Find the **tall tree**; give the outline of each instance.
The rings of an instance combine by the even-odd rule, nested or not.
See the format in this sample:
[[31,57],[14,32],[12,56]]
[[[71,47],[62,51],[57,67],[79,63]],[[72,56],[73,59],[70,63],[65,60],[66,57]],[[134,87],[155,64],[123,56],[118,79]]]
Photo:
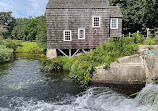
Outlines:
[[14,28],[12,32],[12,35],[14,39],[19,39],[23,40],[30,41],[36,40],[37,29],[38,21],[36,18],[28,17],[30,18],[18,18],[17,20],[17,24]]
[[32,18],[33,17],[25,18],[19,18],[15,21],[18,22],[15,24],[17,24],[14,28],[12,32],[12,35],[14,39],[29,41],[37,40],[36,41],[39,47],[44,48],[46,48],[47,39],[46,28],[46,15],[43,15],[38,17]]
[[46,49],[47,47],[47,35],[46,31],[47,33],[46,28],[46,14],[42,15],[42,16],[37,19],[39,19],[39,23],[37,27],[37,30],[36,41],[39,47],[44,48]]
[[146,0],[146,6],[145,9],[146,7],[145,13],[146,11],[145,17],[146,15],[146,21],[145,19],[146,26],[148,26],[150,28],[158,28],[158,0]]
[[135,0],[137,1],[133,0],[110,0],[111,5],[116,5],[118,4],[121,8],[123,15],[123,33],[133,32],[133,33],[137,31],[137,30],[141,30],[147,27],[147,25],[145,21],[146,21],[146,7],[147,5],[146,0]]
[[145,1],[141,0],[133,1],[135,0],[127,0],[125,5],[124,3],[122,7],[123,17],[124,15],[123,20],[123,25],[125,33],[128,33],[129,31],[134,32],[138,31],[136,30],[141,30],[146,27],[144,22],[145,16]]
[[8,32],[7,30],[5,34],[4,32],[3,34],[6,39],[9,35],[10,36],[14,26],[16,25],[16,19],[12,16],[12,12],[0,12],[0,25],[7,25],[8,27],[7,28]]

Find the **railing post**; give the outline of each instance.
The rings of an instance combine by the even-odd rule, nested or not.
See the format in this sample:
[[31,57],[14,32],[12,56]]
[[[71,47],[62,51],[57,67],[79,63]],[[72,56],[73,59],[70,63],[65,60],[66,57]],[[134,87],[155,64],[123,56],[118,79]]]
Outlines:
[[137,36],[139,36],[139,30],[137,30]]
[[131,36],[131,32],[129,32],[129,39]]
[[146,28],[147,32],[147,37],[149,37],[149,28]]

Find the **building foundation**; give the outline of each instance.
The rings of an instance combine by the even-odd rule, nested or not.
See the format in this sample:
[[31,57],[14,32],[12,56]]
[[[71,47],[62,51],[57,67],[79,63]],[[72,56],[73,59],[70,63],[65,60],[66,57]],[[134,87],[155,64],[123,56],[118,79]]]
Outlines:
[[55,49],[47,49],[47,53],[46,56],[49,60],[50,59],[57,57],[57,50]]

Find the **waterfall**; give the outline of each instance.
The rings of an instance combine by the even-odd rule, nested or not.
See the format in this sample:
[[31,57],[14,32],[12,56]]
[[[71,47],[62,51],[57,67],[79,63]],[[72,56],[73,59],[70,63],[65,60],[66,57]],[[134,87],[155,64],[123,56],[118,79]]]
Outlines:
[[[17,97],[13,98],[12,99],[10,103],[10,108],[0,108],[0,111],[157,111],[158,109],[158,85],[157,85],[153,83],[151,84],[146,85],[146,87],[142,89],[136,98],[134,98],[134,99],[114,91],[107,87],[96,87],[90,88],[86,91],[82,93],[75,97],[70,97],[70,95],[62,101],[56,102],[50,102],[34,100],[34,99],[27,100],[24,98]],[[67,101],[71,101],[72,102],[67,102]]]
[[157,111],[158,109],[158,85],[156,83],[155,81],[155,83],[147,84],[146,87],[141,90],[138,95],[135,99],[135,101],[136,99],[138,103],[143,105],[147,107],[149,110],[150,111]]

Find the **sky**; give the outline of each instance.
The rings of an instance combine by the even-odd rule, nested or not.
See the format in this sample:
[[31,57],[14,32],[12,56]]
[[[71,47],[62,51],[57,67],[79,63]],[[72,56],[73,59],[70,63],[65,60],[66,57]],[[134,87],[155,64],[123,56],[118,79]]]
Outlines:
[[4,12],[10,11],[14,12],[12,14],[12,16],[16,18],[27,17],[32,16],[32,17],[36,16],[40,16],[44,14],[45,12],[46,5],[48,2],[48,0],[0,0],[0,12],[6,11]]

